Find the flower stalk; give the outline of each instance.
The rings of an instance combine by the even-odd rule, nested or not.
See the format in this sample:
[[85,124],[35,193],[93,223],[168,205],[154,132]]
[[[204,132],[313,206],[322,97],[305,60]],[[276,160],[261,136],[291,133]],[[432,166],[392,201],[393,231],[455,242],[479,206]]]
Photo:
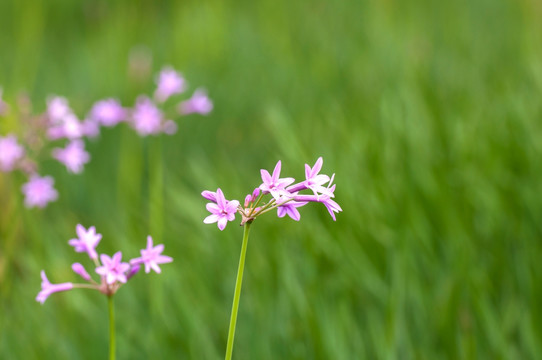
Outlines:
[[114,306],[113,299],[113,295],[109,295],[108,298],[108,302],[109,324],[109,360],[115,360],[116,347],[115,330]]
[[233,301],[231,314],[230,321],[227,345],[225,360],[231,360],[232,356],[235,332],[238,311],[243,277],[246,253],[251,222],[247,222],[244,226],[244,231],[241,251],[237,275]]

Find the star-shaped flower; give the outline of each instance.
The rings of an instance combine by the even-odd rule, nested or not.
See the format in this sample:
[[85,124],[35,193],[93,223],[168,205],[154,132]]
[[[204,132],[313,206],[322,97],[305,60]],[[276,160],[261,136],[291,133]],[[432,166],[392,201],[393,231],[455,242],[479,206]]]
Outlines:
[[90,155],[85,151],[84,147],[84,143],[81,139],[77,139],[71,141],[64,149],[58,148],[53,149],[53,157],[64,164],[67,168],[69,172],[77,174],[83,171],[84,164],[88,163],[90,159]]
[[103,254],[100,255],[100,259],[102,264],[103,265],[96,268],[96,273],[106,278],[105,279],[106,283],[110,285],[116,282],[126,283],[127,279],[126,274],[130,269],[130,264],[121,261],[122,255],[123,254],[119,251],[113,255],[113,257]]
[[76,224],[76,232],[79,238],[69,240],[69,245],[74,246],[76,252],[87,252],[89,256],[92,260],[98,259],[98,255],[95,249],[102,238],[102,234],[97,234],[94,226],[92,226],[87,230],[80,224]]
[[285,188],[289,185],[295,181],[295,179],[290,177],[280,179],[281,166],[281,162],[279,159],[275,167],[272,175],[270,175],[268,171],[264,169],[261,169],[261,175],[263,183],[259,187],[262,191],[270,193],[277,201],[280,196],[288,196],[290,193]]
[[153,247],[153,240],[151,236],[147,236],[147,248],[141,250],[141,257],[134,259],[130,262],[132,266],[139,263],[143,263],[145,266],[145,272],[148,273],[153,270],[157,273],[162,272],[158,265],[165,263],[169,263],[173,261],[172,257],[161,255],[164,249],[164,245],[160,244]]
[[[239,205],[240,204],[238,200],[234,200],[230,201],[226,200],[222,191],[219,187],[216,192],[216,203],[208,203],[206,206],[207,210],[212,213],[202,221],[206,224],[214,223],[216,222],[219,229],[222,230],[226,227],[228,221],[233,221],[235,218],[235,214]],[[206,193],[209,194],[210,192]]]
[[46,206],[49,202],[55,201],[58,197],[58,192],[53,188],[54,183],[54,179],[49,176],[41,177],[37,175],[33,175],[27,183],[23,184],[22,190],[25,196],[25,201],[24,199],[25,206],[29,208],[34,207],[38,207],[42,208]]
[[55,284],[51,284],[47,278],[45,273],[42,269],[41,274],[42,281],[41,286],[41,291],[37,294],[36,300],[42,304],[44,303],[49,296],[53,293],[57,292],[70,290],[73,288],[73,284],[68,282],[68,283]]

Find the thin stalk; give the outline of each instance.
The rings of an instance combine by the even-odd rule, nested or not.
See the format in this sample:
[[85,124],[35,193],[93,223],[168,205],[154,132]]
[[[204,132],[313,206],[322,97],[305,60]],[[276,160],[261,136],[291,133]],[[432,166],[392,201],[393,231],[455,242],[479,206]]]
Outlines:
[[115,351],[116,347],[115,342],[115,325],[114,312],[113,295],[109,295],[108,297],[109,319],[109,360],[115,360]]
[[247,222],[244,227],[244,231],[241,251],[236,282],[233,302],[230,321],[227,345],[225,360],[231,360],[232,356],[235,332],[239,303],[242,284],[245,261],[246,253],[251,222]]

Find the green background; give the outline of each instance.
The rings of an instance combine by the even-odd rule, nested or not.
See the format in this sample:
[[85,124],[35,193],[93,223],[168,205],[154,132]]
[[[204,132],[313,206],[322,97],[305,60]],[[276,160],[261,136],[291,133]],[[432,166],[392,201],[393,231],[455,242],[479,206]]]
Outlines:
[[[114,96],[130,107],[139,93],[153,93],[153,75],[134,78],[127,62],[134,47],[146,47],[152,55],[152,75],[168,64],[183,72],[193,89],[201,85],[208,90],[216,109],[208,116],[180,117],[178,134],[141,138],[126,125],[104,130],[100,138],[87,144],[92,160],[81,176],[69,175],[63,166],[51,160],[40,162],[40,173],[54,175],[60,199],[43,210],[23,208],[20,187],[25,180],[21,173],[0,173],[0,359],[104,359],[107,355],[107,301],[100,293],[83,289],[52,295],[42,307],[35,299],[40,287],[39,271],[44,268],[52,282],[79,281],[69,266],[74,262],[90,263],[66,244],[75,234],[75,224],[95,225],[103,237],[97,251],[109,254],[122,249],[125,258],[137,257],[149,233],[175,260],[158,275],[138,274],[115,295],[119,359],[221,359],[224,353],[242,230],[235,222],[222,231],[201,222],[207,213],[200,191],[221,187],[229,199],[241,199],[261,182],[259,169],[272,169],[279,158],[283,163],[283,175],[303,179],[303,165],[324,156],[324,173],[336,173],[336,200],[344,210],[334,223],[323,206],[314,203],[301,209],[301,222],[265,215],[251,229],[234,353],[235,359],[542,359],[542,160],[542,6],[536,0],[378,1],[143,1],[1,0],[0,5],[0,84],[10,105],[23,91],[31,98],[36,113],[43,111],[48,94],[66,95],[77,114],[83,116],[97,99]],[[14,112],[0,122],[0,134],[23,131]]]

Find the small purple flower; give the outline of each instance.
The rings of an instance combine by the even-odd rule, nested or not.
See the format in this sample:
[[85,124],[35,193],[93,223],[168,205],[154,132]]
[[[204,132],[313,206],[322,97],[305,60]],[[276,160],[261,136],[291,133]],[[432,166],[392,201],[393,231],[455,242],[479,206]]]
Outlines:
[[143,136],[159,133],[162,129],[162,124],[163,114],[150,99],[144,96],[138,98],[132,115],[133,125],[136,131]]
[[58,197],[58,192],[53,188],[54,183],[54,179],[49,176],[41,177],[38,175],[33,175],[27,183],[23,184],[22,189],[25,196],[25,206],[29,208],[34,207],[38,207],[42,208],[46,206],[49,202],[55,201]]
[[165,263],[169,263],[173,261],[172,257],[161,255],[164,249],[164,245],[160,244],[153,247],[153,241],[151,236],[147,236],[147,248],[141,250],[141,257],[134,259],[130,262],[131,266],[142,263],[145,265],[145,272],[148,273],[153,270],[157,273],[162,272],[158,265]]
[[69,172],[77,174],[82,172],[84,164],[88,163],[90,159],[90,155],[84,149],[84,143],[81,139],[77,139],[71,141],[64,149],[58,148],[53,149],[53,157],[57,160],[63,163],[67,168]]
[[90,115],[90,119],[91,119],[106,127],[111,127],[126,119],[127,117],[126,110],[123,108],[118,100],[110,98],[110,99],[101,100],[94,104],[91,110]]
[[113,255],[113,257],[103,254],[100,255],[102,266],[96,268],[96,273],[104,277],[107,284],[110,285],[114,284],[116,282],[126,283],[127,279],[126,274],[130,269],[130,264],[121,262],[122,254],[120,251]]
[[42,281],[41,286],[41,291],[37,294],[36,300],[42,304],[46,301],[46,300],[52,293],[70,290],[73,289],[73,284],[68,282],[68,283],[55,284],[51,284],[47,278],[45,273],[42,269],[41,274]]
[[209,98],[204,90],[196,90],[190,99],[182,102],[179,106],[179,114],[185,115],[193,113],[197,113],[205,115],[212,111],[213,107],[213,103]]
[[61,122],[67,115],[71,113],[71,110],[69,106],[68,101],[66,98],[58,96],[51,96],[47,101],[47,114],[51,122],[54,123]]
[[[300,214],[297,208],[305,205],[309,202],[307,202],[288,201],[282,205],[277,206],[277,215],[281,218],[287,215],[291,218],[296,221],[300,221]],[[279,204],[283,202],[288,199],[281,198],[276,202],[279,203]]]
[[91,281],[91,278],[89,274],[84,267],[84,266],[79,263],[75,263],[73,264],[72,265],[72,270],[77,274],[87,281]]
[[4,137],[0,137],[0,171],[9,171],[13,170],[17,162],[22,159],[25,153],[24,148],[18,144],[17,139],[14,135],[8,135]]
[[239,201],[235,200],[230,201],[226,200],[222,191],[219,187],[216,192],[216,203],[208,203],[206,206],[207,210],[212,213],[202,221],[206,224],[217,223],[218,228],[222,231],[226,226],[228,221],[233,221],[235,218],[235,214],[239,205]]
[[162,130],[165,134],[170,135],[172,135],[176,133],[178,129],[178,128],[177,124],[173,121],[172,120],[168,120],[163,123]]
[[160,73],[157,80],[157,89],[155,93],[155,97],[158,102],[164,102],[172,95],[182,93],[186,88],[186,82],[182,75],[170,67],[165,67]]
[[275,167],[272,175],[270,175],[268,171],[264,169],[261,169],[261,175],[263,183],[258,187],[265,193],[269,193],[277,200],[281,196],[288,196],[291,194],[285,188],[289,185],[295,181],[295,179],[290,177],[280,179],[281,166],[281,162],[279,159]]
[[55,140],[61,138],[75,139],[84,136],[84,129],[83,125],[75,115],[71,113],[67,113],[64,117],[54,124],[49,128],[47,134],[50,140]]
[[98,259],[98,255],[95,249],[102,238],[102,234],[97,234],[94,226],[89,227],[87,231],[81,224],[76,224],[76,231],[78,238],[69,240],[68,244],[74,247],[76,252],[86,252],[90,258],[94,260]]
[[90,119],[85,119],[82,123],[82,130],[83,136],[85,136],[89,138],[94,138],[98,136],[100,132],[100,124],[96,121],[92,119],[88,118]]

